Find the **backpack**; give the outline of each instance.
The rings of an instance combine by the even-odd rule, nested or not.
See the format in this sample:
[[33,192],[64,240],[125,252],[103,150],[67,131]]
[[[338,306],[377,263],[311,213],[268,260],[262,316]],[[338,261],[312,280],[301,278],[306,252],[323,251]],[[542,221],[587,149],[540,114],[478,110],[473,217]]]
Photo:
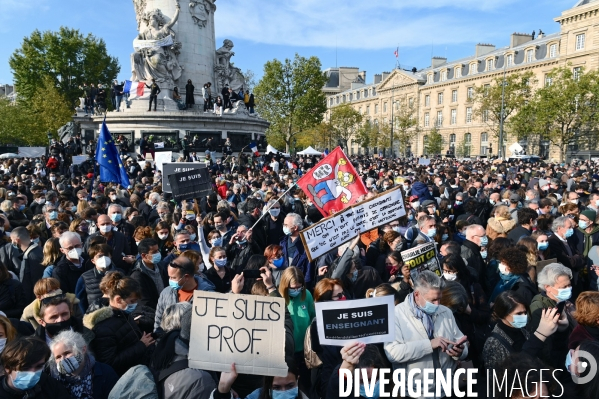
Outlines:
[[163,385],[165,380],[171,375],[177,372],[188,368],[188,359],[184,359],[172,363],[168,368],[159,371],[152,369],[152,375],[153,375],[157,390],[159,399],[164,399],[164,394]]

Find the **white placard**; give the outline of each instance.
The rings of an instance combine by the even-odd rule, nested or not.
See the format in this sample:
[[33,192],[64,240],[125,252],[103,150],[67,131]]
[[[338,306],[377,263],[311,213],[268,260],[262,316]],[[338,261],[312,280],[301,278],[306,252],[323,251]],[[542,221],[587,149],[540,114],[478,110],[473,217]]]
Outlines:
[[156,158],[155,161],[156,169],[161,171],[162,172],[163,163],[168,163],[172,162],[172,151],[167,151],[169,152],[161,152],[155,153]]
[[46,151],[46,147],[18,147],[18,154],[22,157],[27,157],[36,158],[45,155]]

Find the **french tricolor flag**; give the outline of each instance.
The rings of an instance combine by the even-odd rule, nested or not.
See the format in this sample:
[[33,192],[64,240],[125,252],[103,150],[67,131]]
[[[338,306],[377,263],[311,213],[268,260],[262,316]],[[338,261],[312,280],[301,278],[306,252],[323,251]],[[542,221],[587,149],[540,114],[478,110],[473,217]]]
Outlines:
[[146,96],[150,94],[150,90],[146,88],[145,82],[133,81],[126,80],[123,92],[129,94],[129,99],[141,98]]
[[255,142],[251,142],[249,145],[250,150],[257,156],[259,156],[259,153],[258,148]]

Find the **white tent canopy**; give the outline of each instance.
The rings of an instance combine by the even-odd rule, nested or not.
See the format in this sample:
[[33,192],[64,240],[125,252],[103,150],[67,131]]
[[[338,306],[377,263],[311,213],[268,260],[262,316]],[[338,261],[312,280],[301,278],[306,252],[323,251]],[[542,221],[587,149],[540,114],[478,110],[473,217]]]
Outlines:
[[302,155],[321,155],[323,154],[310,146],[304,150],[297,153],[297,154]]
[[275,148],[270,145],[267,145],[266,155],[271,153],[276,154],[280,154],[286,157],[289,157],[290,155],[286,153],[279,151]]

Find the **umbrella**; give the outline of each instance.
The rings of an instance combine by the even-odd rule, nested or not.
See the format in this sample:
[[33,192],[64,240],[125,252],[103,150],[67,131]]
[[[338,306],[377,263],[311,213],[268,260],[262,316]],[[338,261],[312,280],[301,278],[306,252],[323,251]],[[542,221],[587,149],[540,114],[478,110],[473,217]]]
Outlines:
[[15,153],[5,153],[0,155],[0,159],[18,158],[22,158],[21,156]]

